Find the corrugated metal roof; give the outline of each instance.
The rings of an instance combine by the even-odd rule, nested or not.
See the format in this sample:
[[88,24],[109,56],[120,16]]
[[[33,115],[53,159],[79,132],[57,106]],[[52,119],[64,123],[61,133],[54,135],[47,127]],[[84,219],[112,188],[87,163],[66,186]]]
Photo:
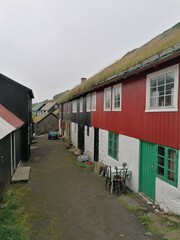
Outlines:
[[10,124],[11,125],[16,129],[22,127],[20,126],[24,125],[24,122],[11,112],[2,105],[0,103],[0,117]]
[[37,111],[41,109],[45,104],[46,103],[37,103],[32,109],[32,111]]
[[0,117],[0,140],[15,130],[15,128],[3,119]]
[[47,111],[56,104],[58,103],[55,102],[50,102],[46,104],[41,110],[43,111]]

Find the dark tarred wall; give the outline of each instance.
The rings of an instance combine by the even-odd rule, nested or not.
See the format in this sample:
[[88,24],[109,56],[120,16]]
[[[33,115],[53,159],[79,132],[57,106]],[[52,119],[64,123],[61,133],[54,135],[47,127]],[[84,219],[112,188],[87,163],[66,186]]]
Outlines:
[[[72,102],[68,102],[63,104],[61,111],[63,112],[63,116],[61,113],[60,118],[61,119],[67,121],[69,121],[80,124],[80,125],[89,126],[90,126],[91,120],[91,112],[86,112],[86,97],[84,97],[83,100],[83,112],[81,112],[79,111],[80,105],[80,100],[78,97],[77,102],[77,112],[75,113],[72,112]],[[68,106],[69,103],[69,108],[66,106]],[[69,112],[68,110],[69,109]]]
[[28,134],[28,131],[30,131],[30,127],[32,120],[32,96],[30,96],[29,89],[17,83],[5,76],[1,74],[0,75],[0,103],[9,110],[26,123],[25,124],[21,129],[22,131],[22,141],[21,139],[22,147],[22,160],[28,160],[30,156],[30,140],[31,134],[32,133]]
[[[118,112],[110,111],[112,112],[105,112],[103,109],[103,89],[97,91],[97,105],[96,112],[92,112],[91,119],[91,125],[94,127],[103,129],[115,132],[149,142],[156,143],[180,149],[180,111],[176,112],[145,112],[146,104],[146,78],[147,74],[151,73],[172,65],[176,64],[180,62],[180,58],[179,57],[175,59],[168,62],[160,66],[147,71],[122,80],[122,111]],[[178,109],[180,109],[180,97],[178,97]],[[179,84],[179,96],[180,94],[180,82]]]

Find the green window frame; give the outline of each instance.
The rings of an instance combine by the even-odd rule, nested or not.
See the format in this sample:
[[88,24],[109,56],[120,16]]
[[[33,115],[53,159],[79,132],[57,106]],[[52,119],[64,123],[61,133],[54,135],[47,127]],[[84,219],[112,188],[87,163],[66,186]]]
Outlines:
[[112,157],[113,159],[118,160],[118,134],[113,132],[109,132],[108,137],[108,156]]
[[177,187],[178,177],[178,150],[176,149],[171,148],[159,145],[157,148],[157,177],[174,186]]

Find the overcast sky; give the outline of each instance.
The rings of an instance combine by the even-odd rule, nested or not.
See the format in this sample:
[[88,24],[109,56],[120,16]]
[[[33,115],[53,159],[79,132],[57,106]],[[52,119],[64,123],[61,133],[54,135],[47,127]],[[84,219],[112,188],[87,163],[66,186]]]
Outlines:
[[51,99],[56,94],[72,88],[80,83],[81,76],[89,78],[107,66],[119,59],[129,51],[141,46],[154,37],[171,27],[180,21],[180,0],[0,0],[0,72],[18,82],[32,89],[35,97],[34,102],[39,102],[47,99]]

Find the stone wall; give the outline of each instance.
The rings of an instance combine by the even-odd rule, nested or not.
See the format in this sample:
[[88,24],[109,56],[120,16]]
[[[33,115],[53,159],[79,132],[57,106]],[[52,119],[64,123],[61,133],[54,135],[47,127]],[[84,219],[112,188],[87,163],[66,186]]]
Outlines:
[[54,114],[50,114],[37,123],[36,124],[36,134],[39,135],[47,133],[50,131],[58,131],[59,129],[59,120]]

